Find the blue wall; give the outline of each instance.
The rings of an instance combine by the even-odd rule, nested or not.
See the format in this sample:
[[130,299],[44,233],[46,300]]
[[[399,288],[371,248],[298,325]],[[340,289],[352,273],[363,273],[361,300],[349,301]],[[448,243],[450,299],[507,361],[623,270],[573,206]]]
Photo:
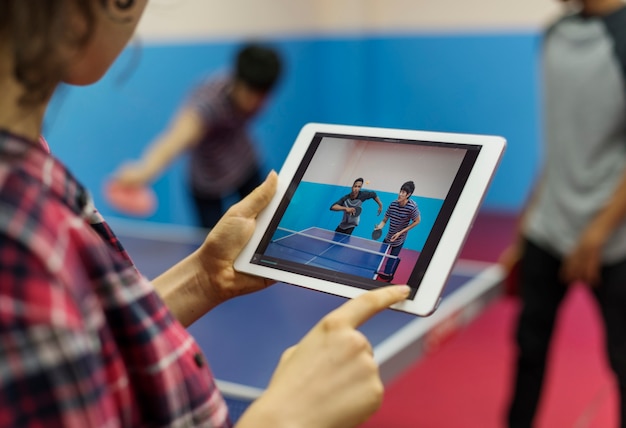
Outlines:
[[[537,61],[539,35],[531,32],[504,34],[413,35],[395,36],[279,39],[271,41],[283,52],[287,64],[285,76],[268,106],[252,125],[267,170],[280,168],[301,126],[311,121],[443,131],[499,134],[507,138],[509,143],[505,156],[484,203],[486,209],[515,211],[520,207],[536,169],[540,134],[540,112]],[[190,86],[206,74],[223,70],[230,62],[238,41],[224,41],[206,44],[130,46],[102,81],[87,88],[63,87],[56,95],[47,116],[44,132],[54,151],[92,191],[97,205],[105,215],[118,215],[103,202],[100,190],[104,179],[125,159],[137,158],[144,148],[166,125]],[[183,156],[154,184],[160,199],[159,211],[148,220],[184,224],[195,224],[186,192]]]
[[[294,231],[301,231],[311,227],[317,227],[329,230],[334,230],[342,220],[343,213],[329,210],[331,205],[350,192],[352,188],[309,182],[302,182],[298,187],[278,227]],[[421,197],[415,195],[411,197],[417,204],[421,214],[421,223],[407,234],[405,248],[414,250],[421,251],[439,212],[444,200]],[[370,239],[374,226],[381,221],[389,204],[397,199],[397,193],[381,192],[376,189],[365,189],[369,190],[375,190],[383,205],[383,210],[380,216],[377,215],[378,205],[372,200],[364,201],[359,224],[351,235]],[[383,231],[383,239],[388,230],[389,224],[388,222]]]

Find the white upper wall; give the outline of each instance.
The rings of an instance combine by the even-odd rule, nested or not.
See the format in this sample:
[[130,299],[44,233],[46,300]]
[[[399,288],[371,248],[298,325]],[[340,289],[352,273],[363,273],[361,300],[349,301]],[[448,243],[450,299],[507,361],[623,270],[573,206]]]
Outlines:
[[349,34],[365,32],[403,33],[436,32],[465,32],[470,31],[487,32],[507,30],[534,30],[543,27],[560,9],[558,0],[226,0],[151,0],[138,30],[139,34],[144,40],[164,42],[173,41],[272,36],[290,36],[324,34]]

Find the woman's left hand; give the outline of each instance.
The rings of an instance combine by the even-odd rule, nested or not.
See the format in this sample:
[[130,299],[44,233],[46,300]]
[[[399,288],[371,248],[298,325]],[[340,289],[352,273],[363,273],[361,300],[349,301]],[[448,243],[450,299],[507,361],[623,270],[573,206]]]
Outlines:
[[254,232],[256,225],[256,217],[269,203],[276,191],[277,175],[273,170],[263,183],[241,201],[230,208],[211,231],[198,251],[198,258],[208,276],[209,280],[207,292],[220,303],[233,297],[257,291],[271,285],[274,281],[238,272],[234,268],[233,263]]

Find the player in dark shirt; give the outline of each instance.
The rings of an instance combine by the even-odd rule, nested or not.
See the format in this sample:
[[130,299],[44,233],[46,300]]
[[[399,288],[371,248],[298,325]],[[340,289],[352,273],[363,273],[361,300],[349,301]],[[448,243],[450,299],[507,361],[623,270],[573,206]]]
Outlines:
[[343,211],[343,215],[342,220],[335,230],[337,232],[351,235],[355,227],[359,225],[360,216],[359,209],[366,200],[373,199],[378,205],[378,211],[377,215],[381,214],[383,207],[382,203],[374,191],[364,191],[362,188],[364,182],[363,178],[357,178],[353,183],[351,192],[340,199],[331,206],[329,210],[338,211]]

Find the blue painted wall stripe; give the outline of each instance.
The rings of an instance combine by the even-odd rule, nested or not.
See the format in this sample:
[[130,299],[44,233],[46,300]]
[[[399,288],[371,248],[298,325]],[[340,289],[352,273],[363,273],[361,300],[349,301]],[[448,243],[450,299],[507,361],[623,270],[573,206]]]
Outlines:
[[[531,32],[502,34],[414,35],[278,39],[271,41],[283,52],[287,64],[285,76],[267,108],[254,123],[253,132],[257,138],[266,170],[280,168],[301,126],[311,121],[443,131],[494,134],[502,135],[510,141],[503,161],[485,201],[486,209],[517,210],[524,199],[536,168],[540,135],[540,111],[537,60],[540,36]],[[117,214],[104,204],[100,191],[103,179],[124,159],[137,158],[144,148],[165,126],[192,84],[206,74],[224,70],[237,46],[233,41],[217,43],[137,46],[128,48],[102,81],[87,88],[64,88],[56,95],[46,118],[45,133],[54,151],[93,192],[97,205],[105,215]],[[178,160],[155,184],[160,201],[159,211],[149,220],[184,224],[195,224],[185,188],[184,158]]]

